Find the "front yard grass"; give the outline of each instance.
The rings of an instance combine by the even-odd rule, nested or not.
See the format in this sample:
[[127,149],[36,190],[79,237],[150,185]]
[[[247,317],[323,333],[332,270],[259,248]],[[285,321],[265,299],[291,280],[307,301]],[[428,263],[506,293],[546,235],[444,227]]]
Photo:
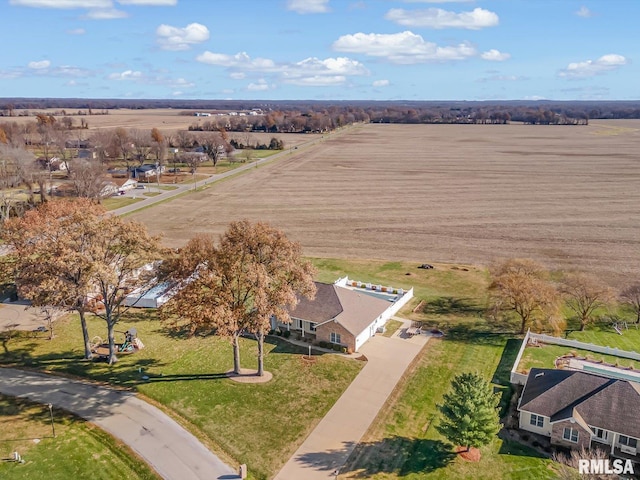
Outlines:
[[143,200],[142,198],[135,198],[119,196],[117,197],[111,197],[103,199],[101,203],[108,211],[113,210],[133,204]]
[[56,437],[52,436],[49,409],[42,405],[32,404],[24,400],[0,395],[0,458],[10,458],[15,450],[21,455],[25,463],[0,462],[0,477],[14,480],[31,479],[65,480],[79,478],[89,478],[97,480],[107,480],[115,478],[127,479],[156,480],[160,478],[131,452],[127,446],[121,444],[104,431],[82,420],[54,409],[54,417]]
[[[5,343],[6,349],[0,355],[0,363],[21,366],[93,379],[135,389],[157,402],[176,415],[214,450],[231,463],[247,463],[252,479],[265,479],[274,475],[357,375],[364,363],[334,355],[320,355],[314,364],[305,363],[300,357],[308,352],[278,339],[269,339],[265,345],[265,368],[273,374],[273,380],[266,384],[239,384],[224,377],[224,372],[232,368],[232,351],[229,341],[216,337],[181,338],[164,331],[154,311],[131,311],[116,328],[123,331],[134,326],[146,348],[132,355],[122,355],[119,362],[110,368],[106,363],[83,361],[81,332],[77,318],[72,315],[56,323],[56,338],[52,341],[24,334]],[[257,368],[255,340],[241,339],[243,368]],[[90,336],[99,335],[105,337],[104,321],[92,317],[89,321]],[[141,379],[143,375],[150,376],[149,382]]]
[[482,457],[479,463],[472,463],[456,456],[451,447],[435,428],[439,421],[437,405],[448,390],[453,376],[463,372],[477,372],[492,382],[497,390],[503,393],[503,405],[510,396],[509,373],[520,342],[507,336],[479,333],[456,338],[431,339],[421,356],[403,378],[343,470],[340,478],[405,479],[493,479],[539,479],[554,478],[552,462],[520,444],[496,438],[491,444],[481,449]]

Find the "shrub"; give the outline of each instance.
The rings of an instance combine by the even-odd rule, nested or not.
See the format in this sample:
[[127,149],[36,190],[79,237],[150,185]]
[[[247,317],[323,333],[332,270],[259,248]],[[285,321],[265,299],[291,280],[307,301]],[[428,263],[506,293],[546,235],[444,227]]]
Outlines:
[[282,336],[282,331],[279,329],[276,330],[276,335],[278,336]]
[[289,330],[285,330],[283,334],[284,338],[289,338],[291,336],[291,332]]
[[327,348],[331,345],[327,342],[325,341],[322,341],[318,342],[318,344],[321,348]]
[[269,329],[268,335],[273,335],[275,332],[274,328],[273,330],[272,328],[270,331]]
[[348,350],[347,347],[342,347],[341,351],[343,352],[341,353],[347,353]]
[[337,344],[333,344],[333,346],[332,347],[334,351],[340,352],[342,347],[341,345]]

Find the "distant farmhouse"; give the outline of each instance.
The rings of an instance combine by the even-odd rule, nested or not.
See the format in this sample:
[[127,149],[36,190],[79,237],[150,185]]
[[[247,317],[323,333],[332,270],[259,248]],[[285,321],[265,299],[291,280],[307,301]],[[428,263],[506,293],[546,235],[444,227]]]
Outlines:
[[405,290],[349,280],[347,276],[331,284],[315,282],[317,289],[316,297],[312,300],[300,296],[298,305],[290,312],[292,324],[284,324],[272,318],[272,328],[296,332],[303,338],[344,346],[348,351],[355,352],[370,338],[383,329],[385,323],[413,297],[413,289]]
[[640,383],[577,371],[531,368],[518,405],[520,429],[548,437],[552,445],[571,448],[600,448],[615,457],[639,461],[638,446],[640,439],[640,417],[637,411],[640,404]]

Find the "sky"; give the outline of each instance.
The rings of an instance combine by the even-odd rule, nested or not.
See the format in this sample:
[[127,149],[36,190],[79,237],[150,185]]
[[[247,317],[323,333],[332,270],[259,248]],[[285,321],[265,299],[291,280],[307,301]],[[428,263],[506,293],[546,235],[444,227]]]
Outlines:
[[640,0],[197,0],[0,0],[1,40],[4,47],[0,59],[0,97],[313,100],[640,100]]

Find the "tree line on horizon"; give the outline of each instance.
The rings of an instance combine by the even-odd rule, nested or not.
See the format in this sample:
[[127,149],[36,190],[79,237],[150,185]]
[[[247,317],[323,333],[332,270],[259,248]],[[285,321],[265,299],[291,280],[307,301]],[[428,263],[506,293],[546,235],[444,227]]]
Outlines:
[[[332,123],[328,128],[335,128],[356,121],[391,123],[502,123],[513,121],[535,124],[584,124],[590,119],[640,119],[640,101],[554,101],[550,100],[524,101],[372,101],[363,100],[341,101],[283,100],[279,101],[241,100],[87,99],[44,99],[6,98],[0,100],[0,116],[14,116],[27,110],[35,116],[38,109],[58,109],[61,115],[85,115],[106,114],[115,109],[155,109],[159,108],[201,111],[215,113],[260,109],[265,115],[284,115],[290,117],[319,115],[329,117]],[[241,117],[234,119],[234,125],[256,125],[255,131],[272,131],[268,121],[263,129],[260,115],[249,118]]]

